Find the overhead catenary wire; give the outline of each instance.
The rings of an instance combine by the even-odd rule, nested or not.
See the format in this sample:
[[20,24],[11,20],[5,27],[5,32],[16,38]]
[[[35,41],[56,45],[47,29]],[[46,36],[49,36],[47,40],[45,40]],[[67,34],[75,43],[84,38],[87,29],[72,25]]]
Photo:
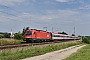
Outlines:
[[[3,17],[7,19],[20,22],[32,25],[34,25],[28,22],[24,22],[20,20],[14,19],[8,17],[0,16],[1,17]],[[19,17],[17,16],[12,14],[2,11],[0,11],[1,12],[6,14],[11,15],[15,17]],[[40,23],[36,25],[42,26]],[[19,18],[21,18],[20,16]],[[38,23],[37,21],[36,23]]]
[[23,13],[22,12],[14,9],[10,7],[5,5],[0,5],[2,6],[15,11],[19,13]]
[[[1,12],[6,14],[9,15],[23,19],[25,20],[25,18],[20,17],[16,15],[4,11],[0,11]],[[43,25],[42,23],[34,21],[34,23],[38,23],[38,25]],[[16,21],[15,19],[12,19],[12,20]],[[11,19],[11,18],[7,18],[7,19]],[[31,21],[30,19],[29,21]],[[18,20],[17,20],[18,21]],[[24,22],[23,23],[24,23]]]
[[[22,12],[17,10],[5,5],[0,5],[2,6],[12,10],[17,12],[20,13],[24,13]],[[19,17],[13,14],[8,13],[3,11],[1,11],[1,12],[14,16]],[[38,22],[34,22],[36,23],[43,24],[39,22]],[[31,20],[27,19],[30,21],[33,21]],[[28,14],[23,14],[26,15]],[[21,18],[20,16],[19,18]],[[24,17],[23,19],[25,19]],[[31,17],[31,16],[30,15],[30,17]],[[52,24],[51,23],[51,25],[52,25]]]
[[[21,20],[17,20],[9,18],[6,18],[14,21],[19,21],[23,23],[30,24],[31,26],[31,22],[36,23],[36,25],[43,26],[43,27],[47,26],[48,27],[52,27],[53,24],[48,23],[46,24],[41,23],[36,21],[34,21],[30,19],[26,20],[28,21],[30,21],[30,23],[28,22],[24,22]],[[15,15],[4,11],[0,11],[1,12],[6,14],[9,15],[19,18],[20,18],[24,20],[25,20],[27,19],[26,18]],[[18,12],[19,13],[24,13],[22,12],[17,10],[7,6],[3,5],[1,6],[3,6],[14,11]],[[25,13],[24,15],[26,15]],[[30,15],[30,17],[31,17],[31,16]],[[32,25],[33,25],[33,24],[32,23]]]

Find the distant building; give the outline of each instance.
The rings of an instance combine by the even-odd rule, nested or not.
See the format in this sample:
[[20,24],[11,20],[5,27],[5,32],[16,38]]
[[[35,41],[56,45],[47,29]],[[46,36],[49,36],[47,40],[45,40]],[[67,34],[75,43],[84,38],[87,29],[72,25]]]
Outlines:
[[11,29],[11,32],[10,37],[13,38],[14,38],[14,32],[13,34]]

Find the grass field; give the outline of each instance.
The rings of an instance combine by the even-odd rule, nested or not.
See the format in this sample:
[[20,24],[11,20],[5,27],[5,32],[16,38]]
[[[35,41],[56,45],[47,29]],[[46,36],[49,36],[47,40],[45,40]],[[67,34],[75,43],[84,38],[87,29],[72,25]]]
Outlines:
[[0,40],[0,45],[4,45],[13,44],[20,44],[21,42],[21,40]]
[[80,44],[82,44],[82,42],[80,41],[75,41],[77,42],[73,42],[63,43],[59,45],[50,45],[45,47],[39,48],[33,48],[25,50],[24,49],[20,50],[18,50],[15,52],[8,51],[4,51],[0,52],[0,59],[3,60],[18,60],[23,58],[30,57],[43,54],[54,51],[58,50],[72,46]]
[[90,60],[90,44],[89,44],[87,45],[81,49],[79,50],[77,50],[79,51],[73,54],[69,57],[64,60]]

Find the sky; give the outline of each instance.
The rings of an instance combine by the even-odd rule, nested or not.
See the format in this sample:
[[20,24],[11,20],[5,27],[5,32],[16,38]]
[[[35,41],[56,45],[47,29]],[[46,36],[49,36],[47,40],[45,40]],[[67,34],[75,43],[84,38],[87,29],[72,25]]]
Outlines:
[[56,32],[63,32],[63,31],[69,34],[73,34],[75,32],[76,35],[90,35],[90,0],[0,0],[0,32],[11,32],[11,29],[15,34],[15,32],[22,31],[23,28],[26,27],[30,27],[30,29],[33,29],[46,30],[46,28],[43,27],[47,27],[47,32],[48,31],[53,32],[51,31]]

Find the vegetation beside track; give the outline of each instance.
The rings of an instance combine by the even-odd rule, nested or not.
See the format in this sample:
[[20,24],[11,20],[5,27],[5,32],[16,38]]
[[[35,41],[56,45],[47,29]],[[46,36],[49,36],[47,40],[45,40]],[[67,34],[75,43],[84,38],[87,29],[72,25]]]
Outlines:
[[79,50],[77,50],[79,51],[73,54],[69,57],[64,60],[90,60],[90,44],[87,44],[87,45]]
[[64,60],[90,60],[90,55],[89,57],[90,53],[90,36],[83,36],[82,38],[82,42],[86,43],[87,45],[81,49],[79,50],[77,50],[79,51],[73,54],[69,57]]
[[21,40],[0,40],[0,45],[5,45],[16,44],[20,44],[21,42]]
[[17,60],[25,58],[34,56],[43,54],[54,51],[66,48],[72,46],[80,44],[82,44],[82,42],[80,41],[75,41],[73,42],[62,43],[59,45],[51,45],[44,47],[40,48],[42,47],[37,48],[33,48],[25,50],[23,49],[19,50],[15,52],[8,51],[4,51],[0,52],[0,59],[3,60]]
[[90,44],[90,36],[83,36],[82,38],[82,42],[89,44]]

